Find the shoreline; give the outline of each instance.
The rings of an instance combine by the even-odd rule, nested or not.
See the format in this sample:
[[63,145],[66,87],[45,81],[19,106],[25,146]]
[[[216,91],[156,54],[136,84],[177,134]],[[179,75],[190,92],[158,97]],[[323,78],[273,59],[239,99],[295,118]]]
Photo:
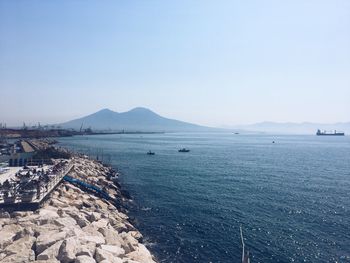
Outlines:
[[70,182],[62,181],[52,192],[40,208],[34,211],[19,211],[1,210],[0,216],[0,262],[97,262],[105,263],[109,262],[126,263],[155,263],[156,259],[142,242],[143,236],[135,227],[128,216],[126,208],[130,197],[122,190],[118,181],[118,174],[110,167],[97,160],[90,159],[83,154],[73,154],[67,148],[54,148],[58,150],[68,152],[73,156],[68,160],[73,166],[73,171],[69,172],[70,177],[93,184],[101,189],[110,196],[110,201]]

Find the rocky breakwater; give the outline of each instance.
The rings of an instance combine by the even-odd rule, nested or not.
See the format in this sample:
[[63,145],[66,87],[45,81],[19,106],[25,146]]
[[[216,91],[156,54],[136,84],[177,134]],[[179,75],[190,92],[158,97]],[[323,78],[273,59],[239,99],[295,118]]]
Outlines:
[[109,178],[113,177],[112,170],[95,161],[80,157],[75,157],[70,160],[74,167],[70,175],[75,178],[85,179],[99,186],[112,197],[112,201],[107,201],[77,187],[67,182],[63,182],[51,193],[50,197],[42,207],[36,211],[0,211],[0,262],[64,262],[91,263],[95,262],[106,263],[154,263],[155,261],[148,249],[142,243],[142,236],[128,220],[128,216],[114,205],[114,199],[123,202],[123,197],[119,189]]

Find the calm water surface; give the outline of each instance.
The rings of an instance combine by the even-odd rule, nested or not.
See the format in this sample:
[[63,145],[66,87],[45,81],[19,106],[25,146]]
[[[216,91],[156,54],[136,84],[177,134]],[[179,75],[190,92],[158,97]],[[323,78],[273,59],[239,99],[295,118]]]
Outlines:
[[[121,184],[133,197],[133,204],[130,208],[130,213],[151,249],[161,262],[240,262],[241,249],[240,245],[239,226],[243,226],[247,246],[251,252],[252,262],[350,262],[350,136],[338,137],[251,135],[174,133],[174,134],[83,136],[60,139],[60,144],[86,153],[103,155],[106,160],[109,155],[112,163],[122,173]],[[190,153],[180,153],[176,150],[183,147],[191,149]],[[145,155],[148,150],[156,152],[154,156]]]

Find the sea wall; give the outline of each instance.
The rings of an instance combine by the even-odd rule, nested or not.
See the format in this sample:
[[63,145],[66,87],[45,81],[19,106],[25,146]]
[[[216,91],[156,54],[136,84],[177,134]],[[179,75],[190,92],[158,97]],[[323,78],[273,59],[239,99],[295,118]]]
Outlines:
[[154,263],[155,259],[142,242],[142,234],[129,222],[128,217],[121,207],[126,202],[117,183],[110,180],[116,177],[112,170],[96,161],[83,157],[75,157],[70,160],[74,167],[70,176],[84,180],[98,186],[113,198],[108,201],[81,189],[68,182],[62,182],[51,194],[41,208],[35,211],[0,211],[0,262],[67,262],[88,263],[93,262],[108,263]]

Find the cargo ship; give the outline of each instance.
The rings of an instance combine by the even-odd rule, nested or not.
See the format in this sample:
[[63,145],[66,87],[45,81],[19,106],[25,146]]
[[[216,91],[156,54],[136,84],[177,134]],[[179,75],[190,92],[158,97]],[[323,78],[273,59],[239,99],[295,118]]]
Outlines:
[[336,130],[333,132],[321,131],[319,128],[316,133],[317,136],[343,136],[346,134],[343,132],[337,132]]

